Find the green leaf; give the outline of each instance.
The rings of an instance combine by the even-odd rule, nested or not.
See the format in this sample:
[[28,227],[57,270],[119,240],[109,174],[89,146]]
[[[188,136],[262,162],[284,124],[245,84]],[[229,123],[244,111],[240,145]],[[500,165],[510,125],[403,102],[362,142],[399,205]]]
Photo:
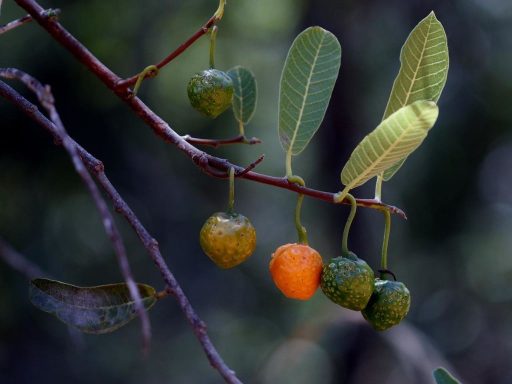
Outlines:
[[435,122],[438,116],[438,107],[434,102],[421,100],[398,110],[378,125],[378,127],[361,141],[351,154],[341,173],[341,181],[346,186],[344,190],[336,196],[336,201],[342,201],[351,189],[363,184],[370,179],[380,174],[401,159],[405,158],[420,145]]
[[236,120],[247,125],[252,118],[256,107],[257,95],[257,86],[255,77],[251,71],[241,66],[236,66],[228,71],[227,73],[233,81],[234,89],[234,95],[232,107]]
[[297,155],[302,152],[318,129],[323,119],[338,75],[341,59],[341,48],[336,36],[320,27],[310,27],[298,35],[290,49],[281,75],[279,105],[279,135],[281,143],[288,156]]
[[445,368],[440,367],[433,371],[433,375],[435,380],[437,384],[462,384],[458,380],[453,377]]
[[[127,285],[123,283],[89,287],[79,287],[57,281],[46,279],[33,279],[30,285],[30,300],[38,309],[52,314],[65,323],[87,333],[99,334],[111,332],[121,327],[136,317],[135,303],[131,298]],[[145,308],[150,309],[156,301],[156,293],[153,287],[143,284],[137,284]]]
[[[419,100],[429,100],[437,102],[446,83],[449,65],[449,55],[446,35],[443,26],[437,19],[433,11],[413,29],[402,48],[400,56],[401,67],[395,80],[383,118],[384,119],[403,107]],[[384,180],[388,181],[404,163],[406,159],[402,159],[383,173]]]

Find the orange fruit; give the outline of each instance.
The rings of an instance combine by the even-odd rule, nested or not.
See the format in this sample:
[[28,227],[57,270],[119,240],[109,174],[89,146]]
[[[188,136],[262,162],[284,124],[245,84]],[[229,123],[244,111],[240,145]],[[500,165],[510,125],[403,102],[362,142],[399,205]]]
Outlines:
[[280,246],[272,255],[269,266],[273,281],[282,293],[289,298],[303,300],[307,300],[312,297],[319,286],[323,267],[323,262],[321,257],[317,251],[305,244],[301,244],[294,243]]

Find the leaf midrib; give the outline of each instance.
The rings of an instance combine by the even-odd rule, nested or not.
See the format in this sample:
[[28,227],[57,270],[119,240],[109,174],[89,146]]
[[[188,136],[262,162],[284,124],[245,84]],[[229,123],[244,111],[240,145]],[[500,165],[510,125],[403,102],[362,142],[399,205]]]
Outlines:
[[244,101],[243,95],[242,80],[240,75],[240,71],[241,70],[237,69],[236,74],[238,81],[240,93],[240,96],[238,97],[240,101],[240,117],[243,123],[244,118],[243,111],[243,99]]
[[305,91],[303,100],[298,119],[297,120],[293,134],[293,135],[290,141],[290,145],[288,149],[288,155],[293,154],[293,149],[297,134],[299,129],[298,129],[301,123],[302,117],[305,107],[307,96],[316,64],[320,50],[323,44],[325,38],[325,34],[322,34],[320,42],[316,51],[309,75]]
[[[49,297],[63,305],[69,306],[73,308],[92,310],[107,309],[117,307],[126,306],[130,306],[135,304],[135,301],[130,301],[125,303],[105,306],[94,307],[90,307],[73,304],[70,304],[65,301],[58,298],[50,294],[38,287],[37,288],[38,290],[46,296]],[[142,303],[143,302],[153,297],[151,296],[148,296],[141,298]]]
[[[406,133],[408,129],[404,129],[402,133],[399,135],[395,141],[388,149],[383,152],[383,154],[376,159],[371,166],[366,169],[366,172],[364,172],[357,178],[352,181],[349,185],[356,185],[359,181],[360,180],[365,178],[365,176],[372,172],[369,172],[376,168],[376,164],[379,164],[382,159],[391,151],[397,146],[401,139]],[[409,124],[409,120],[405,114],[404,116],[407,121]],[[415,117],[418,118],[418,116]]]
[[416,70],[414,72],[413,78],[411,81],[408,92],[406,94],[406,98],[402,107],[407,105],[409,99],[411,94],[412,89],[416,80],[417,75],[419,71],[420,66],[423,59],[426,48],[427,40],[428,42],[431,27],[432,23],[433,16],[432,15],[429,19],[429,23],[427,32],[426,33],[422,51],[420,57],[418,61]]

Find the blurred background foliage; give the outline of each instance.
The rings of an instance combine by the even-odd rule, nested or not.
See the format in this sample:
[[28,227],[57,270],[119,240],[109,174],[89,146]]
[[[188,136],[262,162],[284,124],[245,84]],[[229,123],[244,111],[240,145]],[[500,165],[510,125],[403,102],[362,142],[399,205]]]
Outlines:
[[[161,141],[92,75],[34,23],[0,37],[0,67],[18,67],[52,86],[62,118],[72,136],[105,164],[110,178],[161,245],[164,255],[201,317],[207,322],[211,336],[230,366],[248,383],[431,383],[430,370],[445,363],[466,383],[506,384],[512,382],[512,235],[512,115],[509,104],[512,93],[512,2],[508,0],[399,1],[267,0],[233,0],[228,2],[218,37],[217,67],[224,70],[240,64],[253,70],[259,82],[258,110],[246,133],[263,138],[261,146],[221,148],[209,152],[246,165],[262,153],[267,154],[258,171],[275,175],[284,175],[284,156],[276,135],[279,76],[293,36],[309,25],[320,25],[336,34],[343,48],[342,68],[324,124],[306,151],[294,161],[294,170],[315,188],[332,191],[340,190],[339,172],[354,146],[380,121],[399,63],[399,50],[413,26],[433,9],[447,31],[451,62],[447,85],[440,101],[440,118],[423,146],[384,188],[383,199],[406,210],[409,220],[394,218],[390,246],[390,266],[413,293],[412,309],[405,324],[379,335],[363,323],[359,314],[338,308],[319,293],[307,303],[285,300],[275,288],[266,269],[274,248],[296,239],[293,221],[295,194],[246,181],[237,182],[236,209],[250,218],[258,231],[258,249],[242,267],[222,272],[199,250],[198,231],[209,214],[227,208],[227,182],[207,177],[175,148]],[[0,383],[220,383],[220,377],[212,370],[172,297],[151,310],[154,337],[151,357],[145,361],[140,354],[140,334],[137,321],[110,335],[95,336],[71,334],[62,323],[29,305],[26,279],[0,263]],[[8,103],[0,100],[0,234],[52,276],[77,285],[95,285],[123,279],[96,210],[63,150],[53,145],[49,136]],[[77,1],[47,0],[42,6],[62,9],[61,22],[120,76],[128,76],[163,57],[196,30],[217,8],[215,0]],[[192,110],[185,95],[188,78],[208,65],[208,40],[203,38],[153,79],[144,83],[139,95],[179,133],[205,137],[224,137],[236,134],[237,125],[230,112],[211,122]],[[326,259],[340,253],[341,233],[348,209],[306,198],[302,215],[313,245]],[[377,212],[359,209],[350,247],[377,268],[384,220]],[[161,287],[161,278],[128,226],[118,218],[137,280]],[[3,3],[0,25],[25,14],[11,0]],[[357,197],[372,197],[372,182],[354,191]]]

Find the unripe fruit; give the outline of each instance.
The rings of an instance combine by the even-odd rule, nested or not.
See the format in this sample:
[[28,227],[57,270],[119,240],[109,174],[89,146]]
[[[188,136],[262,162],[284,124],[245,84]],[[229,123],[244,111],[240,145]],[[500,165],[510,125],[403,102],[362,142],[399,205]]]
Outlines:
[[270,272],[274,282],[279,289],[286,297],[294,299],[306,300],[312,297],[319,285],[323,262],[321,257],[317,251],[305,244],[292,243],[280,246],[272,255],[269,265]]
[[350,252],[347,256],[333,258],[324,266],[321,281],[321,286],[322,290],[327,297],[335,303],[346,308],[359,311],[365,308],[374,290],[374,275],[373,271],[364,260],[358,258],[354,253]]
[[406,286],[402,282],[375,279],[375,290],[367,306],[362,312],[363,316],[372,326],[375,330],[382,331],[388,329],[397,324],[407,315],[410,307],[411,298],[410,293]]
[[198,111],[211,118],[215,118],[231,106],[234,90],[232,79],[225,72],[215,69],[208,69],[194,75],[189,81],[187,89],[189,99],[192,106]]
[[209,217],[203,226],[200,232],[200,245],[207,256],[218,266],[224,269],[231,268],[243,262],[254,252],[256,245],[256,231],[248,219],[241,214],[233,213],[218,212]]

